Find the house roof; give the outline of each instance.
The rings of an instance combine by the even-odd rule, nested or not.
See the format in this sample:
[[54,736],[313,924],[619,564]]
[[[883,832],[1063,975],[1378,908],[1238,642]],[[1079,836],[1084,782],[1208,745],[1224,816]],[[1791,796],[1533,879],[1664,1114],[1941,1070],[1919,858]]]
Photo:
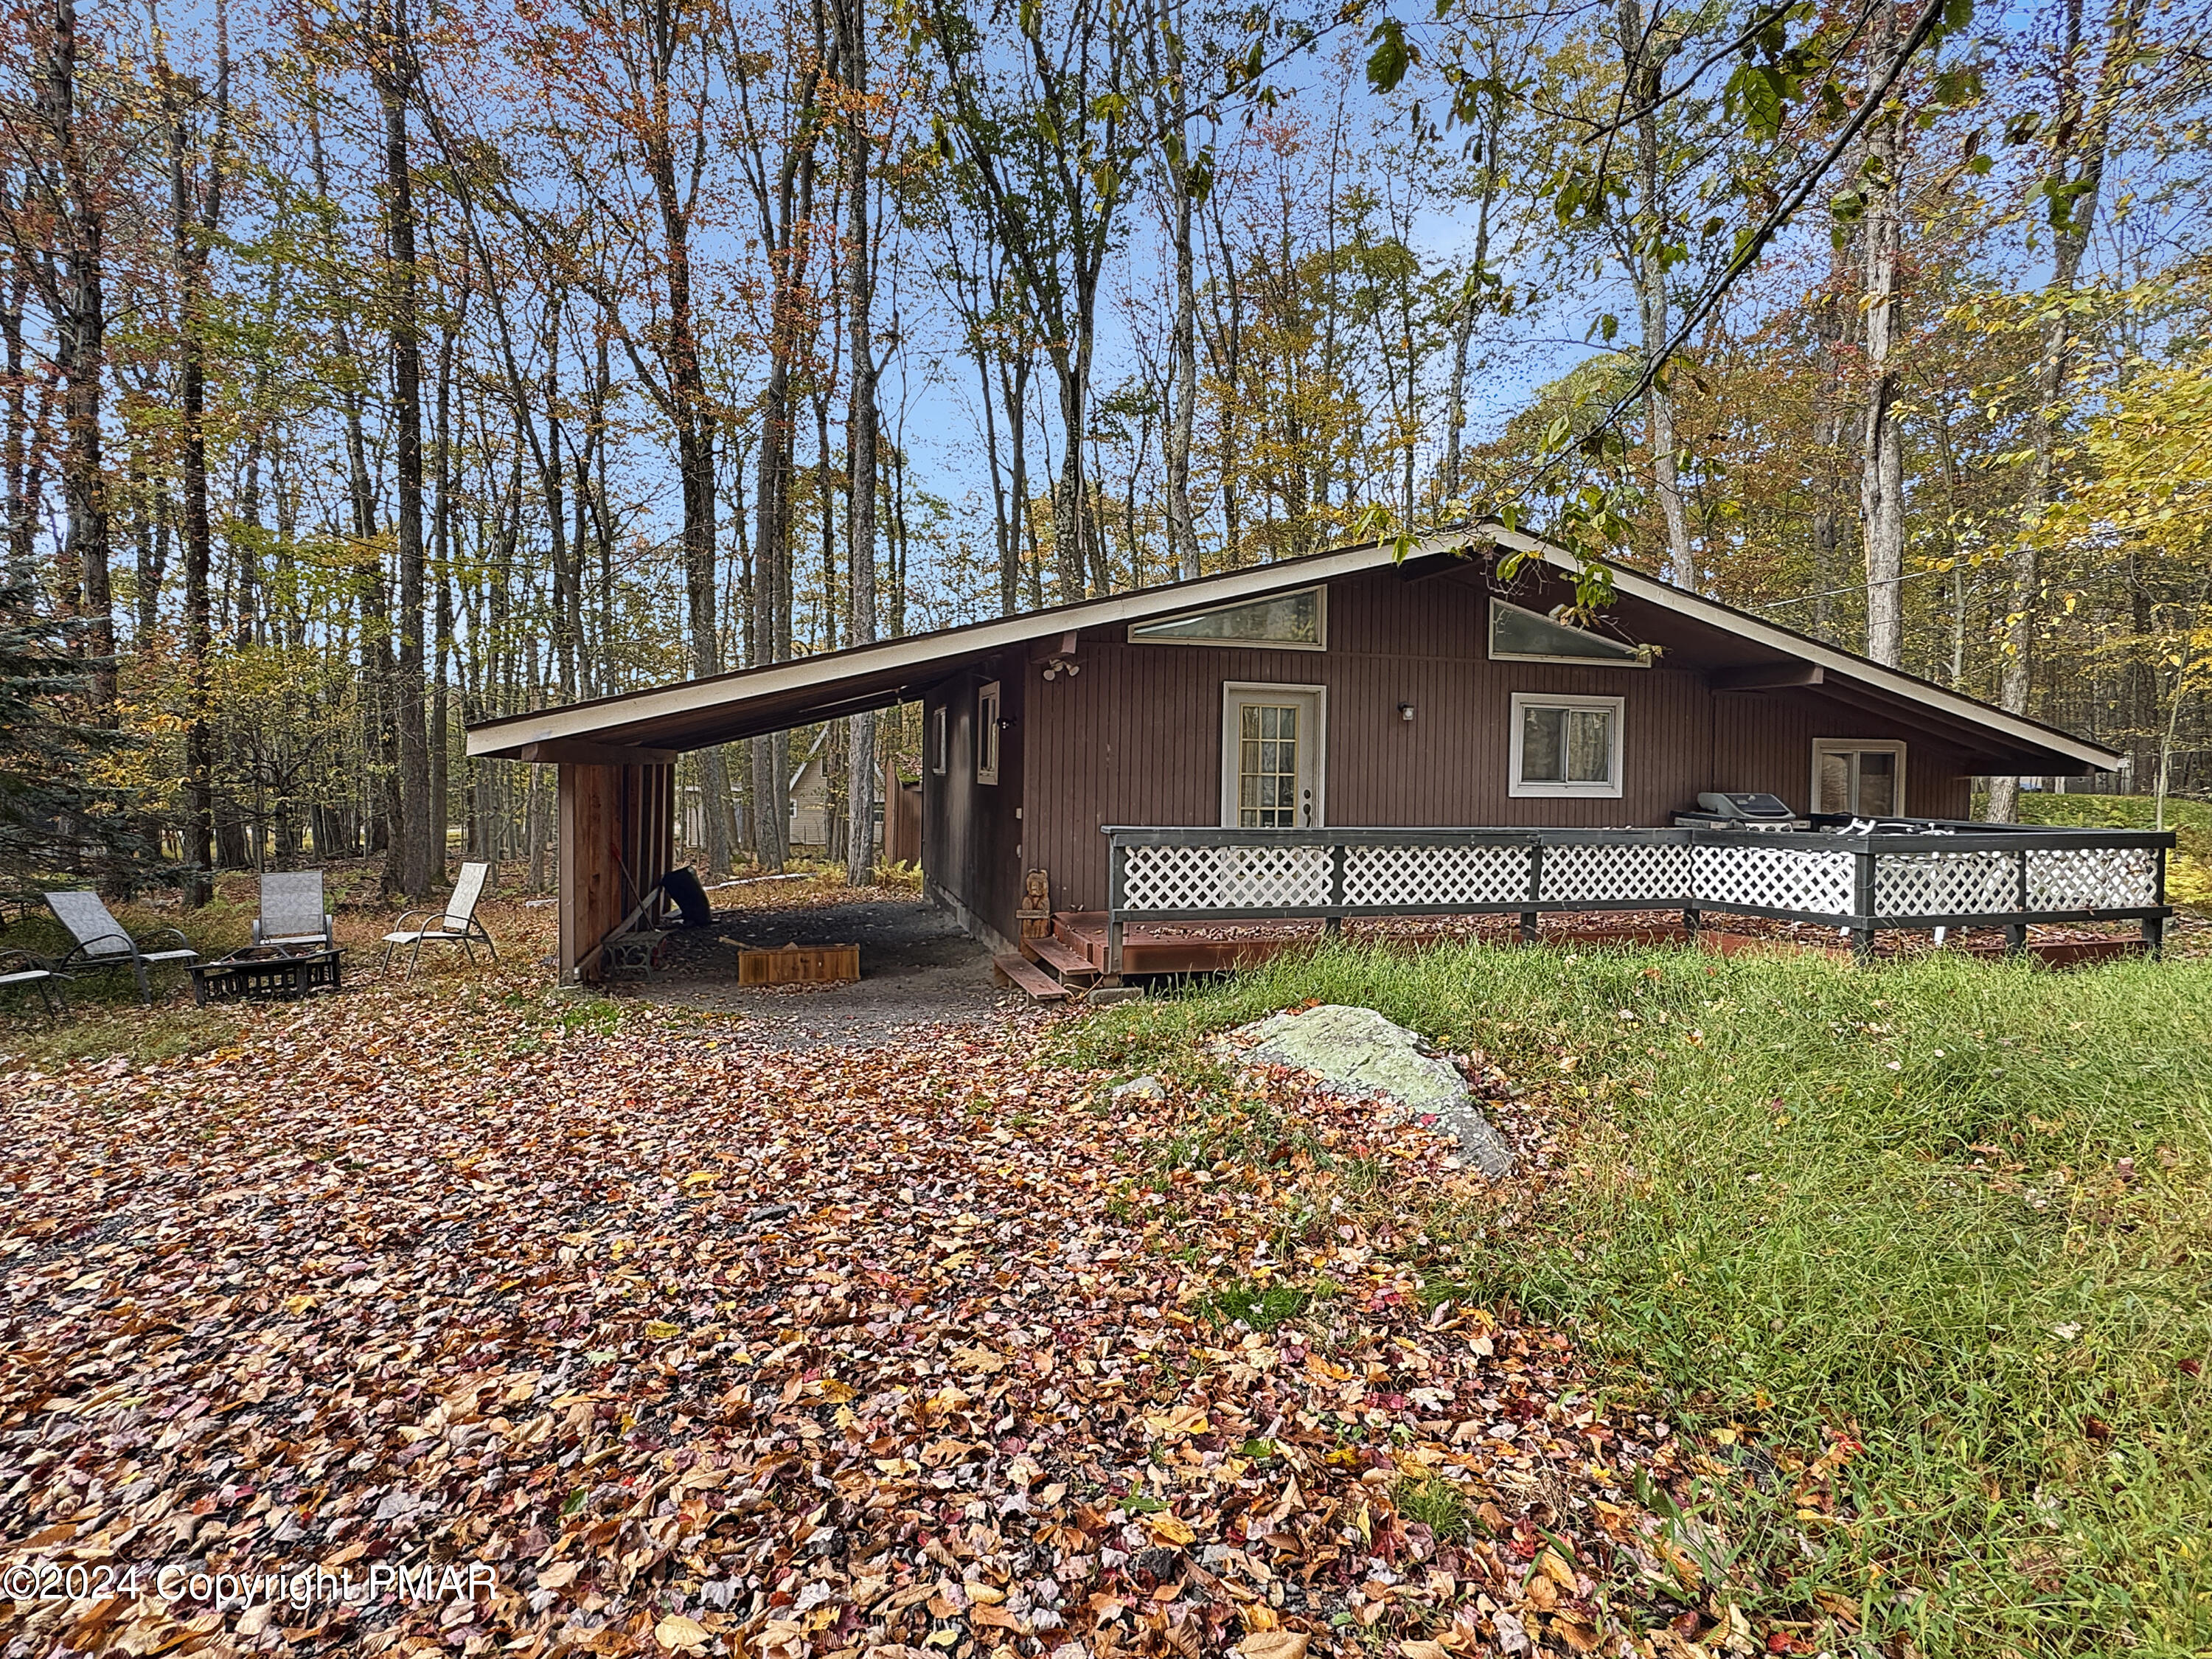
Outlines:
[[[1381,543],[1344,548],[1226,573],[478,723],[466,732],[471,757],[549,761],[640,759],[639,750],[680,751],[900,703],[951,673],[1011,649],[1091,629],[1150,620],[1382,569],[1399,562],[1394,544]],[[1968,746],[2018,763],[2020,772],[2060,774],[2117,768],[2119,755],[2055,728],[1853,654],[1625,568],[1613,568],[1614,592],[1632,607],[1648,606],[1735,661],[1819,671],[1801,681],[1844,702],[1865,702],[1895,714],[1901,705]],[[1570,577],[1578,567],[1572,554],[1492,523],[1425,538],[1406,556],[1404,568],[1446,568],[1470,550],[1492,545],[1528,553]]]

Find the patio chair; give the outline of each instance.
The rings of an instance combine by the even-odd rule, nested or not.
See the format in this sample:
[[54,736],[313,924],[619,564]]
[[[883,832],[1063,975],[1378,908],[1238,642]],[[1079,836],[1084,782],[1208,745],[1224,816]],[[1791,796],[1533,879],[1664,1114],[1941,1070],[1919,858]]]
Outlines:
[[[486,862],[464,862],[452,895],[442,910],[420,910],[402,915],[395,929],[383,937],[386,949],[380,971],[388,971],[395,953],[404,948],[409,951],[407,975],[410,977],[424,944],[459,944],[474,961],[473,944],[484,943],[495,963],[498,960],[495,941],[474,914],[488,882],[491,866]],[[410,920],[426,924],[409,928]]]
[[325,908],[322,871],[268,872],[260,877],[260,914],[253,923],[252,941],[258,946],[292,947],[310,946],[320,951],[335,949],[333,919]]
[[168,963],[189,964],[200,957],[179,930],[163,927],[141,938],[131,936],[112,916],[98,893],[88,890],[45,893],[49,908],[77,943],[55,967],[64,975],[76,967],[111,969],[129,966],[143,1003],[152,1001],[149,968]]
[[25,950],[11,949],[0,951],[0,988],[18,986],[35,986],[44,1008],[50,1017],[67,1010],[66,998],[60,988],[64,977],[48,959]]

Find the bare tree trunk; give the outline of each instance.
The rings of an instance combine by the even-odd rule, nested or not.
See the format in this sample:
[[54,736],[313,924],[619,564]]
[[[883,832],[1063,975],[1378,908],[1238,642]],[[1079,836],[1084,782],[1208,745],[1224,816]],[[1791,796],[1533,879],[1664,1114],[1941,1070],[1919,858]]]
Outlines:
[[393,722],[397,737],[398,819],[387,858],[387,883],[414,899],[428,896],[432,883],[430,781],[425,707],[425,563],[421,346],[417,320],[416,216],[412,192],[406,100],[416,74],[403,0],[379,0],[363,24],[372,40],[372,78],[381,106],[387,266],[385,295],[392,368],[398,610],[396,627]]
[[[1182,25],[1176,0],[1158,0],[1148,40],[1154,79],[1162,85],[1161,124],[1166,130],[1166,173],[1170,198],[1169,226],[1176,266],[1175,309],[1170,339],[1170,397],[1164,436],[1170,556],[1182,579],[1196,580],[1200,574],[1199,545],[1190,498],[1189,480],[1196,398],[1196,299],[1193,239],[1194,185],[1189,143],[1189,112]],[[1165,46],[1164,76],[1157,47]]]
[[[75,0],[54,0],[50,27],[40,31],[33,72],[33,100],[46,166],[32,169],[26,190],[47,218],[57,258],[41,270],[40,288],[52,314],[58,364],[63,380],[64,440],[60,461],[66,521],[59,563],[66,609],[84,616],[83,652],[92,660],[93,719],[101,726],[116,724],[118,682],[110,580],[110,528],[103,471],[102,401],[106,344],[105,244],[107,206],[77,127],[78,41]],[[32,252],[14,215],[9,227],[20,256]]]
[[[1636,228],[1626,257],[1638,300],[1643,349],[1647,363],[1666,347],[1671,326],[1666,273],[1658,249],[1664,212],[1657,118],[1653,111],[1667,64],[1677,44],[1656,19],[1647,27],[1640,0],[1619,0],[1618,26],[1630,106],[1643,112],[1635,119],[1636,161],[1642,210],[1650,224]],[[1689,540],[1685,507],[1680,489],[1673,398],[1662,368],[1647,393],[1647,436],[1668,544],[1668,576],[1676,586],[1695,592],[1699,585],[1698,573]]]
[[1054,563],[1060,603],[1066,604],[1086,598],[1086,550],[1091,516],[1085,499],[1081,439],[1084,401],[1077,375],[1064,367],[1059,374],[1062,422],[1066,435],[1059,480],[1054,492]]
[[[854,108],[848,125],[848,338],[851,361],[847,424],[848,600],[848,644],[857,646],[874,642],[878,627],[876,586],[878,440],[877,374],[872,325],[873,255],[867,161],[872,141],[863,119],[868,81],[866,0],[842,0],[836,10],[842,31],[841,54]],[[872,829],[876,772],[875,714],[863,712],[851,718],[848,737],[847,878],[855,886],[872,880],[876,862]]]
[[[11,586],[31,581],[34,514],[30,489],[30,432],[29,402],[24,373],[24,315],[30,284],[24,256],[11,245],[4,291],[0,293],[0,342],[4,342],[5,434],[0,441],[0,471],[5,471],[4,580]],[[7,213],[11,207],[4,179],[0,179],[0,213]]]
[[[1862,428],[1860,505],[1866,579],[1867,656],[1893,668],[1902,665],[1902,569],[1905,538],[1901,434],[1893,410],[1898,380],[1891,360],[1899,310],[1897,293],[1903,206],[1899,119],[1893,111],[1883,111],[1867,127],[1866,162],[1875,188],[1865,215],[1863,234],[1866,386]],[[1898,46],[1894,10],[1886,3],[1879,6],[1868,50],[1868,96],[1887,82]]]
[[1821,357],[1812,437],[1818,476],[1812,521],[1814,571],[1813,632],[1816,637],[1833,644],[1833,590],[1841,585],[1838,573],[1842,465],[1839,452],[1845,428],[1842,350],[1856,311],[1849,301],[1850,253],[1848,245],[1832,248],[1828,280],[1815,303],[1814,325]]
[[[793,438],[789,414],[787,355],[773,353],[763,401],[756,506],[756,608],[760,616],[757,664],[785,660],[789,656],[789,527],[787,507]],[[785,748],[774,734],[763,734],[750,739],[750,828],[755,859],[768,870],[780,870],[788,860],[788,786],[782,759]]]
[[187,903],[204,904],[214,896],[210,873],[217,857],[215,841],[210,606],[211,526],[207,477],[205,311],[210,240],[220,217],[228,126],[228,72],[227,14],[217,7],[219,54],[216,125],[204,188],[194,185],[190,166],[198,88],[180,85],[162,55],[154,70],[163,109],[171,191],[172,253],[178,288],[178,402],[185,574],[185,621],[187,717],[185,735]]
[[[647,159],[662,222],[667,311],[665,361],[677,441],[683,509],[682,546],[694,674],[704,678],[721,672],[715,536],[716,486],[714,466],[717,419],[702,364],[695,308],[690,238],[692,204],[678,185],[677,146],[683,142],[670,110],[669,74],[685,24],[677,7],[654,8],[653,109]],[[727,874],[731,860],[726,811],[719,809],[706,813],[708,874],[716,880]],[[709,748],[702,755],[702,792],[708,801],[726,801],[726,776],[720,749]]]
[[1492,207],[1498,191],[1498,121],[1493,103],[1492,118],[1486,122],[1482,187],[1478,204],[1475,244],[1468,281],[1452,319],[1453,356],[1443,471],[1444,494],[1447,501],[1462,501],[1465,486],[1462,476],[1463,434],[1466,423],[1467,374],[1472,336],[1481,299],[1482,281],[1486,272]]
[[433,526],[432,561],[437,588],[434,633],[435,672],[432,684],[429,724],[429,867],[434,886],[442,886],[445,879],[451,807],[449,662],[454,650],[454,615],[451,554],[453,509],[452,408],[455,340],[453,328],[443,331],[439,355],[434,434],[437,501]]

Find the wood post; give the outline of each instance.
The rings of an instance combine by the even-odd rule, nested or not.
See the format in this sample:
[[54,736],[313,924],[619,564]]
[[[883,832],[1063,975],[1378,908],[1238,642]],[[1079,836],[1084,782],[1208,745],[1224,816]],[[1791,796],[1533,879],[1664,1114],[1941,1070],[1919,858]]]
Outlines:
[[1863,846],[1853,849],[1853,917],[1851,934],[1853,955],[1860,962],[1871,961],[1875,954],[1875,910],[1877,891],[1875,854],[1871,848]]

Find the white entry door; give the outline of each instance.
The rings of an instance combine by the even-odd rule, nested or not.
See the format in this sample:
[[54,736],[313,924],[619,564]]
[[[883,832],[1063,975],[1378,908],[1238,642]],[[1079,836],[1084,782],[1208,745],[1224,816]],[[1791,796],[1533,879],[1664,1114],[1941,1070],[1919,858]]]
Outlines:
[[1324,826],[1323,789],[1326,766],[1325,693],[1322,687],[1232,683],[1224,687],[1222,823],[1226,828],[1316,830]]

